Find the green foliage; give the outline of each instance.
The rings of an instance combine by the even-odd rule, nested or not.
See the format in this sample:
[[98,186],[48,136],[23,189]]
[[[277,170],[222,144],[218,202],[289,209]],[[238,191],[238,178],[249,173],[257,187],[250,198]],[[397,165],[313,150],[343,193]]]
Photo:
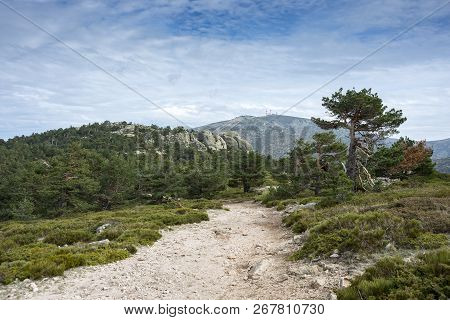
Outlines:
[[49,232],[47,236],[44,238],[44,242],[61,246],[66,245],[70,245],[79,242],[86,242],[90,241],[93,237],[92,233],[85,230],[58,229],[56,229]]
[[414,219],[420,221],[424,228],[424,230],[435,233],[447,233],[450,229],[450,214],[449,210],[450,206],[450,197],[432,197],[430,194],[430,197],[409,197],[395,201],[389,205],[389,210],[399,216],[409,220]]
[[[211,208],[221,208],[221,202],[202,199],[169,203],[162,205],[156,205],[138,206],[126,209],[107,211],[80,213],[53,219],[36,219],[32,221],[9,221],[0,223],[0,278],[2,283],[8,283],[17,278],[21,280],[28,278],[34,279],[64,274],[64,270],[79,266],[101,264],[123,259],[136,252],[136,246],[153,244],[161,236],[159,230],[167,226],[188,223],[200,222],[208,219],[205,210]],[[94,245],[89,243],[107,238],[110,242],[103,245]],[[100,233],[96,233],[97,227],[107,223],[111,225]]]
[[274,204],[279,202],[276,200],[281,200],[285,199],[294,198],[298,193],[294,191],[297,187],[290,184],[282,184],[280,185],[275,187],[271,187],[259,197],[258,196],[258,200],[261,200],[263,204],[267,205],[268,206],[274,206]]
[[450,250],[447,248],[428,253],[420,256],[418,260],[413,262],[405,262],[399,257],[381,259],[374,266],[367,269],[364,274],[355,278],[350,287],[341,289],[337,291],[338,299],[348,300],[352,299],[413,299],[417,300],[430,299],[441,299],[448,300],[450,296],[450,289],[448,279],[450,272]]
[[376,93],[372,93],[371,89],[363,89],[359,91],[354,90],[347,90],[344,95],[342,88],[330,97],[323,97],[323,105],[334,119],[330,121],[317,118],[311,118],[321,129],[333,129],[344,128],[349,130],[349,144],[347,164],[347,174],[354,183],[355,187],[359,185],[358,178],[358,163],[363,160],[358,158],[358,150],[371,149],[376,140],[383,139],[393,134],[398,133],[397,128],[407,119],[402,116],[402,111],[393,109],[388,110]]
[[245,150],[240,152],[236,152],[232,154],[233,159],[232,161],[233,165],[233,170],[232,177],[241,184],[245,193],[250,192],[251,188],[254,187],[261,186],[263,182],[265,177],[265,173],[263,169],[263,157],[259,154],[252,151],[246,152]]
[[369,254],[382,251],[389,242],[398,248],[435,249],[448,245],[448,234],[450,230],[450,219],[448,211],[448,196],[450,189],[446,178],[442,180],[431,180],[423,183],[421,187],[394,186],[389,189],[379,193],[360,193],[348,200],[337,205],[326,207],[319,206],[314,210],[303,210],[295,212],[282,221],[295,232],[300,233],[309,230],[309,237],[307,237],[303,246],[293,257],[295,259],[321,257],[326,257],[336,249],[342,252]]
[[51,218],[74,213],[118,208],[124,205],[136,204],[161,203],[180,198],[212,198],[225,189],[231,177],[237,180],[238,186],[244,186],[247,192],[250,188],[261,184],[265,175],[262,165],[267,159],[252,152],[247,153],[236,148],[217,151],[201,149],[194,144],[190,144],[189,131],[179,127],[174,129],[142,126],[125,123],[114,123],[107,122],[100,124],[92,124],[76,128],[54,130],[28,137],[18,137],[7,141],[0,145],[0,220],[19,219],[23,220],[44,217]]
[[335,134],[331,132],[324,132],[315,134],[311,143],[299,140],[296,147],[289,153],[290,167],[290,178],[293,185],[297,185],[299,190],[311,189],[317,195],[321,194],[322,190],[326,188],[331,189],[338,188],[343,171],[343,162],[346,155],[346,145],[336,140]]
[[224,172],[217,172],[217,170],[208,170],[210,171],[202,170],[195,169],[190,172],[184,177],[184,184],[186,185],[187,193],[188,198],[211,198],[220,191],[225,190],[227,181]]
[[431,175],[434,169],[434,165],[431,159],[432,154],[432,150],[427,148],[424,141],[416,142],[406,137],[402,137],[390,147],[383,146],[378,149],[369,160],[368,165],[370,171],[377,176],[382,177],[404,178],[413,174],[427,176]]

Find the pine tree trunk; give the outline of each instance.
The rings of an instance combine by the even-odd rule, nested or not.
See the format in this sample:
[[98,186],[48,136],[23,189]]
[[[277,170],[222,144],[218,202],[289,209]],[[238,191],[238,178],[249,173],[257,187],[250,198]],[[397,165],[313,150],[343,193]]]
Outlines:
[[357,171],[356,150],[357,145],[356,140],[355,132],[353,123],[352,125],[351,123],[350,129],[350,133],[349,135],[350,139],[348,157],[347,163],[346,165],[347,175],[355,184],[356,186]]

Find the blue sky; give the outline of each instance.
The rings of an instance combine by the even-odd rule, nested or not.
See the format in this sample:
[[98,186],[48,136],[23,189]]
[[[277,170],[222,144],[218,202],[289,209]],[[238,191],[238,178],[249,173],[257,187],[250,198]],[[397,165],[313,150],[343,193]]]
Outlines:
[[[9,4],[187,124],[193,127],[242,115],[264,115],[267,109],[280,113],[385,42],[448,0],[377,0],[372,1],[280,0],[245,0],[241,1],[197,0],[102,1],[0,0]],[[0,6],[0,138],[5,139],[19,135],[107,120],[177,126],[178,122],[104,74],[4,7]],[[286,114],[300,117],[325,116],[320,100],[340,88],[357,88],[370,87],[380,95],[388,106],[402,109],[409,120],[401,127],[401,134],[417,139],[437,140],[450,137],[450,4],[445,7],[366,61],[291,110]]]

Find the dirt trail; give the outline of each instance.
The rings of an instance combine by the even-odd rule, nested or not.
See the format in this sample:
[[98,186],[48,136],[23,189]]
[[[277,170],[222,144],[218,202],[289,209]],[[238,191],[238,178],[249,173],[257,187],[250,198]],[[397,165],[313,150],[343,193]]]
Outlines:
[[137,253],[128,259],[105,265],[78,268],[67,271],[64,276],[36,281],[26,281],[5,286],[0,286],[0,299],[325,299],[330,297],[330,292],[352,272],[349,267],[328,261],[311,264],[287,261],[287,257],[297,248],[290,231],[281,225],[281,214],[273,209],[265,208],[255,203],[244,202],[225,205],[229,210],[209,210],[210,220],[195,224],[184,225],[163,231],[163,237],[152,246],[140,248]]

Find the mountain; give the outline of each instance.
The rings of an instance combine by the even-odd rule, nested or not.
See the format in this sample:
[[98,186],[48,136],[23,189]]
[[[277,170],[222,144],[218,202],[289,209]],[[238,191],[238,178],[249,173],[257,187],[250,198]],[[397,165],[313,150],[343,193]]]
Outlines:
[[[241,116],[228,121],[224,121],[210,124],[196,128],[198,131],[207,130],[216,133],[221,133],[233,131],[250,143],[256,151],[266,155],[270,155],[275,158],[281,157],[291,150],[295,143],[300,137],[306,140],[310,140],[315,133],[323,131],[309,119],[277,115],[262,116],[264,117],[245,116]],[[345,129],[338,130],[333,130],[340,139],[344,142],[348,141]]]
[[[263,117],[245,116],[241,116],[228,121],[217,122],[196,128],[196,130],[208,130],[215,133],[222,133],[230,131],[235,131],[243,138],[250,142],[255,150],[267,155],[277,158],[281,157],[288,153],[299,138],[310,140],[315,133],[323,131],[309,119],[279,115],[268,115]],[[434,141],[427,141],[427,145],[433,149],[433,160],[444,159],[450,157],[450,139]],[[333,130],[343,143],[348,143],[347,133],[345,129]],[[384,142],[388,145],[393,144],[397,139],[389,138]]]
[[450,157],[448,157],[446,158],[440,159],[436,159],[435,162],[436,164],[435,169],[439,172],[450,174]]
[[427,141],[427,146],[431,147],[433,150],[433,157],[431,157],[435,160],[440,159],[450,158],[450,138],[446,139],[433,141]]

